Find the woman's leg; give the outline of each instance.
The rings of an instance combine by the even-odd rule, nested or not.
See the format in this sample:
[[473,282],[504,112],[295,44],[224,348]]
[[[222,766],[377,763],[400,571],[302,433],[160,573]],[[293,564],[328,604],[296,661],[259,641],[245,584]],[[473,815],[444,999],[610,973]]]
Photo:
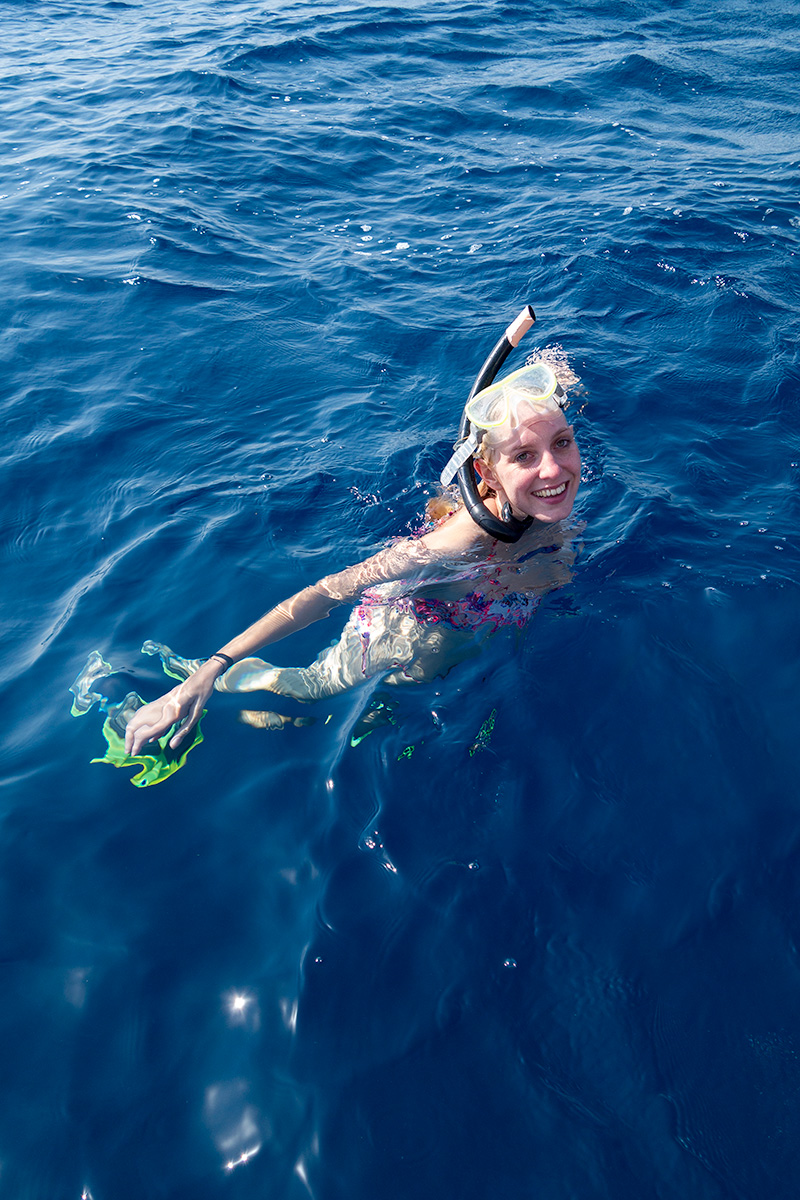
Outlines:
[[[338,694],[357,686],[367,679],[391,667],[400,665],[396,657],[397,652],[411,658],[410,646],[379,646],[372,643],[357,610],[351,616],[337,643],[321,652],[315,661],[307,667],[276,667],[257,658],[245,659],[235,664],[215,684],[221,691],[238,693],[264,690],[301,701],[312,701]],[[396,655],[387,661],[387,653]]]

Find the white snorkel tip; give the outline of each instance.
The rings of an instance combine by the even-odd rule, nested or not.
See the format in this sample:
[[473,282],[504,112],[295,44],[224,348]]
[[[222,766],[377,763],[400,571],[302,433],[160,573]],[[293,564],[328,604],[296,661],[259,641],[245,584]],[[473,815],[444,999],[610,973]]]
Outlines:
[[526,305],[525,307],[510,325],[505,332],[505,336],[508,340],[512,348],[516,348],[523,336],[528,332],[535,322],[535,313],[530,305]]

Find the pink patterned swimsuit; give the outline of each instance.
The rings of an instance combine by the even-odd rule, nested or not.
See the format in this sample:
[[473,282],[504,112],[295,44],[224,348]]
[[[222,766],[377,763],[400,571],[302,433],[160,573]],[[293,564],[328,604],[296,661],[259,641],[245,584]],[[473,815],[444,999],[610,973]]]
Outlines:
[[377,607],[390,607],[413,615],[421,624],[442,624],[461,632],[471,632],[488,625],[491,633],[502,626],[514,625],[522,628],[539,605],[539,596],[518,592],[505,592],[496,597],[475,589],[461,598],[450,600],[421,597],[399,597],[390,599],[367,588],[356,611],[356,620],[368,628],[371,618],[370,609]]

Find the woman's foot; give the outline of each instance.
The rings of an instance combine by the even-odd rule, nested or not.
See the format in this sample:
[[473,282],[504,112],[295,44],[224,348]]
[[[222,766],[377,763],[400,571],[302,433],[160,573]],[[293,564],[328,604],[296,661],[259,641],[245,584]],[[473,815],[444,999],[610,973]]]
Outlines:
[[268,710],[242,710],[239,715],[240,722],[255,728],[274,730],[281,730],[289,725],[299,726],[307,726],[316,722],[314,717],[299,717],[293,718]]

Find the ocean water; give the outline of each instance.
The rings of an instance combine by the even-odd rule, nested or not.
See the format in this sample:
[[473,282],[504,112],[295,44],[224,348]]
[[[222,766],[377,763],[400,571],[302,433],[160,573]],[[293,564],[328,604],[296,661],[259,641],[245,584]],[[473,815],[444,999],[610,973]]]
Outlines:
[[[5,0],[0,51],[3,654],[0,658],[0,1195],[22,1200],[254,1198],[528,1200],[778,1200],[795,1196],[800,1165],[800,793],[797,784],[800,158],[796,0],[663,3],[425,0],[388,6],[241,0]],[[165,682],[140,644],[157,637],[189,655],[205,655],[280,599],[416,525],[454,438],[460,409],[485,353],[526,302],[539,316],[525,348],[560,343],[583,382],[574,419],[584,458],[581,551],[571,585],[548,599],[524,634],[502,632],[444,680],[399,695],[394,720],[352,747],[350,737],[376,686],[315,706],[315,725],[265,733],[238,724],[235,698],[216,697],[184,769],[157,787],[131,788],[129,771],[89,763],[105,751],[97,709],[75,720],[68,688],[92,648],[118,668],[118,687],[155,697]],[[282,644],[275,661],[306,662],[342,628],[344,612]]]

